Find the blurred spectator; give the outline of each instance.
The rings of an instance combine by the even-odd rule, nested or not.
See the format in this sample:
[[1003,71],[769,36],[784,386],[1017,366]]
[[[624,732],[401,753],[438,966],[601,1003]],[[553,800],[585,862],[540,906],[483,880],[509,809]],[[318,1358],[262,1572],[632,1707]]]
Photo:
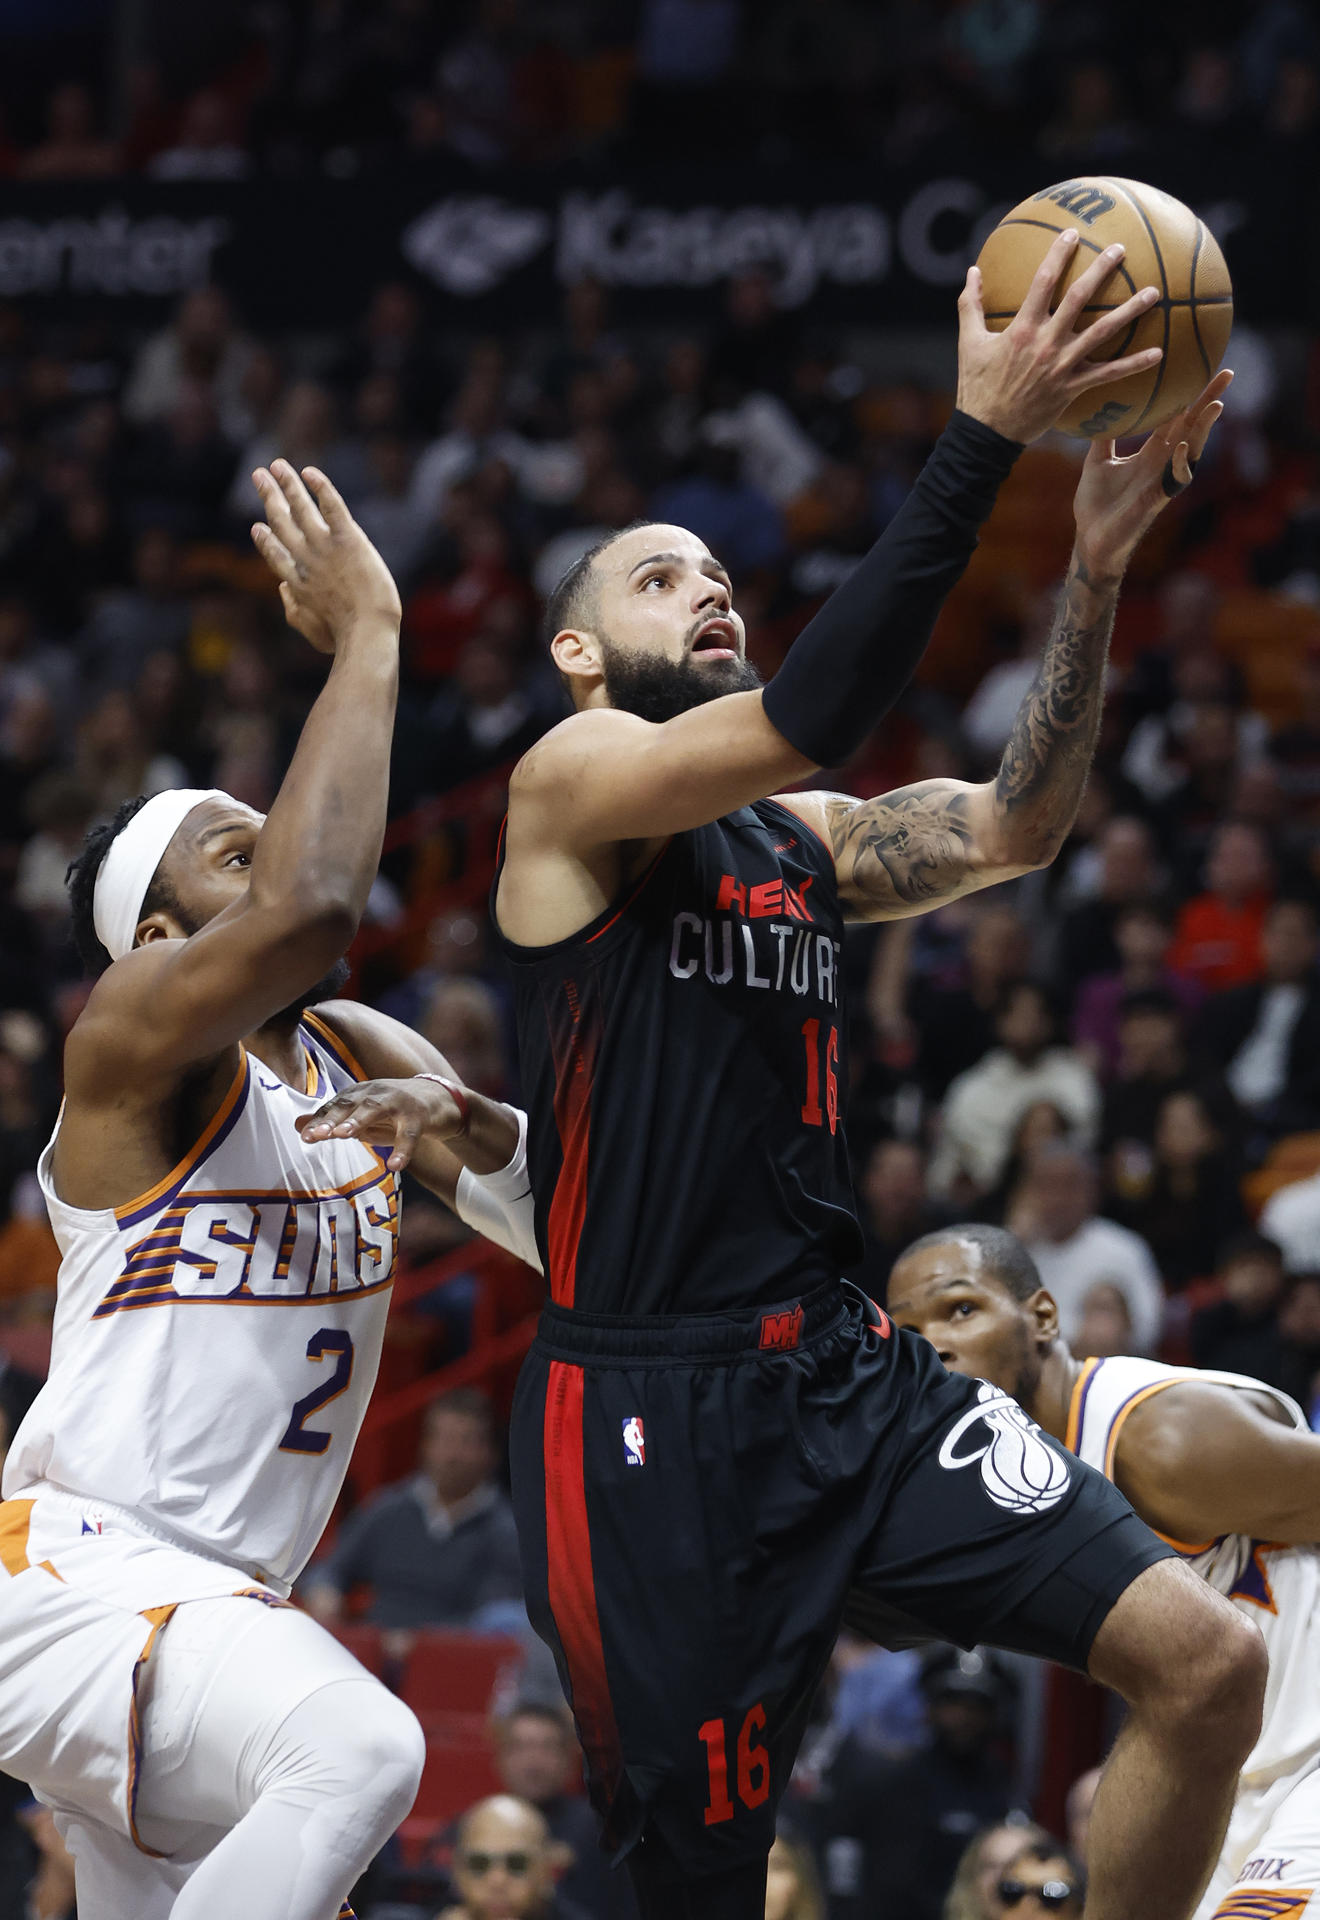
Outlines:
[[212,387],[200,380],[182,380],[168,414],[144,428],[136,444],[134,484],[144,516],[186,538],[199,539],[221,534],[223,526],[222,508],[234,478],[237,461],[236,447],[222,430]]
[[200,384],[211,393],[218,418],[227,433],[237,442],[247,436],[251,423],[244,393],[244,382],[254,344],[237,329],[227,296],[216,287],[204,287],[185,296],[171,324],[147,339],[138,354],[123,395],[123,411],[128,422],[142,428],[168,419],[188,386]]
[[1102,1281],[1116,1285],[1126,1301],[1132,1325],[1132,1350],[1148,1355],[1156,1350],[1164,1315],[1164,1292],[1150,1250],[1137,1234],[1108,1219],[1098,1217],[1099,1179],[1095,1163],[1087,1153],[1066,1143],[1048,1143],[1037,1150],[1005,1223],[1025,1242],[1039,1270],[1042,1284],[1057,1301],[1062,1336],[1072,1345],[1078,1340],[1084,1303],[1093,1286]]
[[658,521],[682,526],[699,536],[735,578],[743,579],[777,563],[784,553],[785,537],[780,512],[765,491],[741,477],[738,426],[727,416],[708,418],[701,426],[698,446],[689,475],[662,487],[651,500],[651,515]]
[[765,1920],[825,1920],[825,1909],[814,1862],[809,1848],[800,1840],[790,1839],[781,1833],[776,1836],[768,1858],[765,1915]]
[[354,450],[340,441],[334,397],[326,387],[313,380],[298,380],[285,389],[273,422],[248,441],[234,461],[234,475],[225,504],[245,524],[253,520],[255,505],[251,474],[258,467],[268,467],[277,456],[288,461],[298,471],[311,464],[326,471],[350,504],[355,504],[365,476],[365,466],[356,459]]
[[154,751],[144,732],[140,713],[128,691],[117,689],[105,693],[87,715],[77,732],[77,770],[98,814],[110,816],[125,799],[188,784],[187,771],[174,755]]
[[[1296,661],[1294,687],[1288,705],[1288,721],[1274,732],[1269,743],[1269,755],[1292,818],[1314,822],[1320,812],[1320,644],[1313,643]],[[1316,590],[1320,595],[1320,578]]]
[[1110,974],[1121,970],[1122,956],[1115,937],[1119,915],[1134,905],[1150,906],[1158,899],[1163,878],[1149,827],[1134,816],[1116,816],[1103,825],[1096,844],[1097,865],[1095,890],[1063,914],[1056,965],[1069,991],[1096,974]]
[[1177,971],[1190,976],[1211,992],[1247,984],[1259,978],[1263,964],[1262,936],[1265,917],[1274,886],[1274,863],[1267,840],[1258,828],[1242,821],[1226,821],[1213,834],[1205,869],[1205,891],[1189,900],[1181,911],[1169,963]]
[[119,161],[116,145],[99,137],[96,128],[96,110],[89,89],[76,81],[68,81],[57,86],[49,97],[45,138],[22,158],[17,172],[28,180],[67,181],[101,178],[117,172]]
[[1262,1210],[1258,1223],[1262,1233],[1281,1246],[1286,1270],[1291,1274],[1320,1272],[1320,1172],[1305,1179],[1285,1185],[1272,1194]]
[[492,988],[483,981],[469,976],[438,981],[417,1024],[420,1031],[449,1062],[462,1083],[497,1099],[506,1091],[510,1075],[505,1057],[500,1000]]
[[1284,1342],[1284,1387],[1306,1412],[1313,1431],[1320,1431],[1320,1272],[1298,1272],[1288,1278],[1279,1310],[1279,1326]]
[[[974,1066],[994,1043],[996,1014],[1007,988],[1027,975],[1031,942],[1026,924],[1013,906],[989,898],[972,906],[973,915],[954,967],[917,975],[910,986],[907,1008],[917,1047],[916,1073],[924,1091],[932,1101],[942,1097],[955,1076]],[[887,938],[911,942],[921,931],[914,921],[901,921],[886,929]]]
[[1205,997],[1196,983],[1175,972],[1167,963],[1173,935],[1173,918],[1168,908],[1154,902],[1135,902],[1118,910],[1113,926],[1113,939],[1119,955],[1119,967],[1112,973],[1094,972],[1082,980],[1074,1006],[1071,1037],[1080,1054],[1103,1080],[1111,1079],[1121,1066],[1124,1014],[1142,994],[1159,993],[1186,1019],[1202,1006]]
[[1049,1838],[1044,1829],[1024,1820],[985,1828],[970,1841],[961,1857],[943,1909],[941,1920],[997,1920],[1001,1910],[996,1891],[1005,1867],[1032,1841],[1048,1843]]
[[1247,1223],[1239,1193],[1239,1169],[1202,1098],[1193,1088],[1170,1092],[1161,1104],[1156,1121],[1150,1174],[1139,1186],[1133,1181],[1115,1208],[1118,1218],[1140,1235],[1149,1247],[1168,1289],[1178,1289],[1213,1272],[1223,1246],[1244,1229]]
[[928,1196],[926,1188],[927,1157],[922,1148],[913,1142],[890,1138],[879,1142],[870,1153],[859,1187],[860,1210],[865,1244],[864,1260],[857,1271],[858,1282],[881,1303],[885,1297],[889,1273],[899,1254],[917,1237],[952,1220],[952,1211]]
[[995,1890],[996,1914],[1018,1916],[1020,1920],[1049,1920],[1049,1915],[1061,1920],[1082,1914],[1085,1895],[1085,1875],[1079,1863],[1065,1849],[1050,1841],[1031,1844],[1008,1863]]
[[78,639],[78,655],[85,684],[94,689],[129,686],[136,681],[148,657],[158,652],[181,652],[188,633],[188,607],[180,587],[178,547],[172,535],[163,527],[156,526],[143,529],[132,546],[131,584],[99,596]]
[[1222,1296],[1192,1316],[1189,1335],[1192,1358],[1196,1366],[1244,1374],[1282,1387],[1292,1371],[1285,1365],[1277,1312],[1284,1293],[1283,1256],[1277,1244],[1261,1233],[1247,1232],[1223,1246],[1216,1274]]
[[597,1920],[633,1920],[637,1912],[628,1876],[622,1868],[611,1869],[599,1844],[597,1820],[581,1790],[582,1761],[568,1710],[562,1702],[517,1701],[493,1722],[496,1765],[504,1791],[533,1806],[545,1820],[548,1832],[569,1859],[559,1883],[565,1900]]
[[380,431],[367,442],[367,488],[355,506],[355,517],[405,593],[409,588],[414,569],[425,548],[429,523],[410,492],[415,457],[407,441],[396,431]]
[[1134,1344],[1131,1314],[1126,1296],[1118,1286],[1108,1281],[1098,1281],[1092,1285],[1082,1299],[1078,1323],[1077,1351],[1091,1357],[1111,1357],[1131,1354]]
[[528,683],[511,646],[497,633],[477,631],[461,645],[449,684],[437,695],[428,717],[434,763],[442,772],[441,785],[457,784],[504,762],[514,762],[563,712],[558,690],[549,684]]
[[1320,978],[1317,974],[1318,939],[1315,907],[1306,899],[1278,899],[1264,917],[1261,940],[1264,967],[1261,979],[1211,995],[1202,1014],[1199,1036],[1208,1056],[1221,1070],[1236,1100],[1269,1135],[1320,1128]]
[[231,102],[219,88],[203,88],[193,95],[186,106],[176,142],[159,151],[150,162],[146,171],[157,179],[173,181],[195,180],[224,181],[244,179],[250,170],[250,159],[239,137],[237,118]]
[[387,1629],[406,1629],[428,1625],[515,1625],[521,1614],[521,1580],[512,1512],[494,1477],[498,1461],[493,1416],[487,1399],[473,1388],[458,1388],[432,1403],[424,1417],[417,1472],[405,1481],[377,1493],[347,1519],[329,1555],[313,1564],[305,1581],[308,1609],[325,1624],[344,1617],[346,1598],[360,1583],[373,1589],[365,1618]]
[[1094,1801],[1101,1777],[1101,1768],[1094,1767],[1079,1775],[1069,1789],[1066,1802],[1066,1834],[1069,1851],[1085,1865],[1086,1861]]
[[863,1920],[888,1910],[909,1920],[937,1920],[970,1834],[1005,1817],[1012,1806],[1007,1774],[997,1743],[1012,1695],[1004,1671],[990,1654],[948,1652],[932,1654],[923,1671],[930,1735],[928,1746],[898,1760],[869,1751],[854,1734],[843,1741],[828,1775],[830,1795],[824,1851],[831,1920]]
[[362,323],[331,368],[331,381],[342,395],[359,394],[367,381],[386,379],[398,397],[399,418],[390,424],[421,436],[434,430],[444,381],[443,369],[429,331],[423,324],[421,304],[414,288],[392,280],[373,289]]
[[551,1837],[545,1821],[532,1805],[503,1793],[477,1803],[459,1822],[451,1873],[459,1896],[457,1903],[444,1908],[437,1920],[587,1920],[587,1916],[567,1902],[556,1887],[556,1876],[565,1863],[564,1850]]
[[1171,1093],[1190,1088],[1200,1093],[1225,1133],[1231,1129],[1237,1114],[1226,1088],[1210,1074],[1193,1065],[1188,1046],[1184,1019],[1171,995],[1156,989],[1130,994],[1119,1011],[1119,1066],[1104,1096],[1102,1143],[1109,1156],[1109,1178],[1121,1195],[1140,1193],[1149,1177],[1158,1120],[1163,1103]]
[[962,734],[988,771],[995,770],[1009,738],[1022,701],[1034,681],[1053,619],[1057,598],[1057,588],[1037,595],[1029,614],[1020,626],[1016,653],[993,666],[980,681],[961,717]]
[[1004,990],[994,1025],[998,1045],[952,1083],[946,1099],[941,1133],[931,1168],[930,1188],[945,1197],[987,1193],[1004,1174],[1018,1123],[1028,1106],[1045,1101],[1057,1107],[1080,1138],[1089,1143],[1097,1134],[1101,1097],[1092,1072],[1073,1050],[1054,1044],[1055,1020],[1048,994],[1034,982],[1022,981]]

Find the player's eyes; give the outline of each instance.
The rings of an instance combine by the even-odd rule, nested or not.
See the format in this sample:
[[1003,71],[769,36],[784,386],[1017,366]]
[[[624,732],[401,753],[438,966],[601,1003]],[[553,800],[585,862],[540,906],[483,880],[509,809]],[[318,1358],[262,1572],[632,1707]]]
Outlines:
[[236,850],[226,858],[224,864],[231,865],[237,863],[247,867],[251,862],[251,854],[244,850]]
[[954,1304],[951,1309],[951,1317],[967,1317],[975,1312],[975,1304],[969,1301],[962,1301]]
[[649,587],[656,585],[668,586],[670,583],[666,575],[657,573],[644,578],[641,584],[641,590],[645,591]]

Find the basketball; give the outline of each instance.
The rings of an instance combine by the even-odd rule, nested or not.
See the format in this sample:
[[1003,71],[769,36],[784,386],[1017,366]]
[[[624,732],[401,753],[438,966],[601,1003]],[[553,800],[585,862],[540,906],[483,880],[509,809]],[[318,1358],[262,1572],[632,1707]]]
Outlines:
[[1086,437],[1119,437],[1151,431],[1191,403],[1222,363],[1233,321],[1232,287],[1222,252],[1203,222],[1182,201],[1146,184],[1112,176],[1085,176],[1051,186],[1017,204],[988,235],[979,257],[986,326],[1003,331],[1017,312],[1055,235],[1076,227],[1081,241],[1055,292],[1054,305],[1101,251],[1119,241],[1126,247],[1124,258],[1083,317],[1084,326],[1149,284],[1160,289],[1160,300],[1103,350],[1101,358],[1115,360],[1157,345],[1164,350],[1158,365],[1082,393],[1057,423],[1062,431]]

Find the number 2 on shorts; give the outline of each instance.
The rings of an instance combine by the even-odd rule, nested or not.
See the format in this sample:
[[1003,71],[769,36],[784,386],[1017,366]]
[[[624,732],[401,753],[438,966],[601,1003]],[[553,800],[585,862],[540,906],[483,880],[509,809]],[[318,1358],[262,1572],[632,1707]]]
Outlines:
[[336,1356],[334,1369],[329,1378],[295,1403],[288,1426],[279,1444],[280,1450],[317,1455],[325,1454],[334,1436],[328,1431],[304,1428],[304,1421],[346,1390],[350,1383],[354,1358],[351,1337],[347,1331],[339,1329],[319,1329],[308,1342],[306,1352],[308,1360],[322,1362],[331,1355]]
[[[751,1811],[765,1802],[769,1794],[770,1776],[768,1751],[758,1737],[765,1730],[766,1716],[763,1704],[758,1701],[745,1716],[737,1741],[737,1791],[742,1804]],[[726,1725],[724,1719],[711,1719],[698,1728],[698,1737],[706,1747],[709,1790],[709,1802],[705,1810],[705,1823],[709,1826],[733,1819],[735,1808],[729,1793]]]

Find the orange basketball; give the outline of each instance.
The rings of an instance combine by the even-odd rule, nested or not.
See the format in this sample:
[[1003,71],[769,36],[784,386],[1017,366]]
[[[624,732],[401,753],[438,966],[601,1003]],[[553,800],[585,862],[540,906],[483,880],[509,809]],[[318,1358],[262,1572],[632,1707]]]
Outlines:
[[1044,256],[1058,233],[1076,227],[1081,242],[1057,289],[1054,304],[1102,250],[1118,241],[1127,248],[1120,265],[1082,315],[1084,326],[1149,284],[1160,288],[1160,300],[1102,350],[1099,358],[1116,359],[1158,345],[1164,356],[1155,367],[1087,390],[1057,423],[1063,431],[1088,437],[1145,434],[1188,405],[1222,364],[1232,324],[1232,286],[1220,248],[1199,217],[1174,197],[1143,183],[1110,176],[1086,176],[1048,187],[1014,207],[988,236],[979,257],[987,326],[1002,331],[1015,315]]

